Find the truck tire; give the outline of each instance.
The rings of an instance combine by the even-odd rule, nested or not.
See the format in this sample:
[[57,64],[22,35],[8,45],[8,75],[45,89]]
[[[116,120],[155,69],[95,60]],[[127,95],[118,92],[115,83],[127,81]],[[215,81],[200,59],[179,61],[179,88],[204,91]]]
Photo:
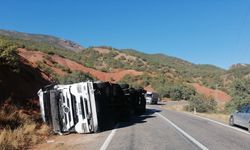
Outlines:
[[129,85],[127,84],[120,84],[120,87],[123,89],[128,89],[129,87]]
[[111,84],[107,83],[109,82],[100,82],[102,83],[98,83],[94,84],[96,85],[98,89],[104,89]]

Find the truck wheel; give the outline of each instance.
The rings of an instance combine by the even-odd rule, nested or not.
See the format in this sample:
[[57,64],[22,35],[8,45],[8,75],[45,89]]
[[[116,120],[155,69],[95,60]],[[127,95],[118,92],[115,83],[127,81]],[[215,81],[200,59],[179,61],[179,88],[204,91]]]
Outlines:
[[109,86],[109,83],[107,82],[102,82],[100,83],[96,83],[97,88],[102,89],[107,88],[105,87]]
[[127,84],[120,84],[120,87],[123,89],[128,89],[129,87],[129,85]]
[[232,115],[229,120],[229,124],[230,126],[234,126],[234,119]]

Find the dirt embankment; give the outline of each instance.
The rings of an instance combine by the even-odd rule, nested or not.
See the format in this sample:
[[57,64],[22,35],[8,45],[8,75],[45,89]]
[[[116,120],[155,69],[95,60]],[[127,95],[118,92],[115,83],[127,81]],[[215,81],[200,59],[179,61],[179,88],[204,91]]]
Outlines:
[[[93,76],[102,81],[110,81],[115,82],[120,80],[126,75],[140,75],[144,73],[134,70],[117,70],[114,72],[104,72],[83,66],[83,65],[74,61],[61,57],[57,55],[53,55],[49,57],[51,57],[51,60],[65,67],[70,69],[72,71],[80,71],[91,74]],[[25,49],[19,49],[19,55],[20,55],[28,60],[33,63],[37,63],[39,61],[43,61],[45,57],[47,54],[41,52],[35,51],[29,51]],[[53,70],[60,75],[62,75],[56,69],[52,67]]]
[[37,95],[37,91],[43,86],[50,84],[50,80],[49,77],[40,70],[36,68],[34,64],[27,61],[21,57],[20,59],[19,72],[14,72],[9,68],[6,66],[1,66],[0,69],[0,92],[1,90],[0,98],[0,102],[10,99],[8,100],[12,101],[14,104],[24,106],[28,106],[27,102],[28,103],[30,102],[34,99],[38,99]]
[[214,98],[217,102],[229,102],[227,101],[231,100],[231,96],[224,92],[223,91],[211,89],[204,86],[202,86],[197,83],[192,83],[194,84],[191,84],[196,90],[198,93],[203,94],[206,96],[210,96]]

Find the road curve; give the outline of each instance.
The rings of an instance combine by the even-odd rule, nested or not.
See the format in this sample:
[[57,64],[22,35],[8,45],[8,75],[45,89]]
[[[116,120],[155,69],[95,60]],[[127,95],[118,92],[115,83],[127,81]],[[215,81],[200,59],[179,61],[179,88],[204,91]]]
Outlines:
[[[225,125],[217,123],[213,121],[185,113],[167,110],[161,108],[161,105],[149,105],[145,114],[140,116],[133,116],[129,122],[121,122],[115,129],[93,134],[71,134],[63,136],[56,136],[52,137],[45,143],[38,145],[32,149],[43,150],[51,149],[56,150],[67,149],[78,150],[82,149],[95,150],[139,150],[143,149],[154,150],[193,150],[200,149],[207,150],[205,149],[216,150],[250,150],[250,134],[242,129],[235,130],[235,128],[225,126]],[[170,105],[174,105],[174,103],[170,103]]]
[[157,110],[152,109],[148,109],[144,116],[138,116],[132,117],[131,121],[127,123],[120,123],[120,126],[116,132],[116,133],[112,140],[107,149],[111,150],[115,150],[119,149],[121,150],[125,150],[132,149],[130,150],[153,149],[174,149],[178,150],[183,149],[192,150],[199,149],[199,148],[183,136],[183,135],[176,131],[174,127],[167,123],[156,115]]
[[[231,149],[236,150],[246,150],[250,149],[250,135],[218,124],[195,116],[179,112],[172,111],[163,109],[158,105],[154,106],[152,105],[143,116],[135,116],[131,118],[130,122],[120,123],[116,131],[111,140],[107,145],[106,149],[110,150],[114,150],[118,149],[125,150],[129,149],[133,150],[148,149],[157,149],[190,150],[200,149],[221,150],[227,150]],[[180,130],[175,127],[176,125]],[[180,132],[181,129],[184,133]],[[193,140],[188,137],[189,135]]]

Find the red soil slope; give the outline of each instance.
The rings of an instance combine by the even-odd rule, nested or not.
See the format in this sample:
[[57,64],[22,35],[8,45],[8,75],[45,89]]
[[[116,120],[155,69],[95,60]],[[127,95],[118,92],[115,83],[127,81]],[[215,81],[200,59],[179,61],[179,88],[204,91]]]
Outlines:
[[40,70],[36,68],[34,64],[27,61],[21,57],[20,59],[19,72],[17,73],[12,71],[9,67],[5,66],[0,66],[0,92],[1,90],[0,98],[0,102],[3,103],[12,103],[18,106],[28,107],[32,107],[33,108],[38,106],[34,104],[38,101],[32,101],[38,99],[37,93],[40,88],[51,83],[49,77]]
[[[90,73],[93,76],[102,81],[113,81],[113,82],[121,80],[124,76],[128,74],[131,75],[140,75],[144,72],[134,71],[136,70],[122,70],[109,73],[96,70],[95,69],[86,67],[81,64],[65,58],[63,58],[57,55],[52,55],[54,56],[51,56],[52,61],[53,61],[65,67],[67,67],[71,69],[73,71],[77,71],[75,70],[81,71],[86,73]],[[25,58],[29,61],[33,63],[35,63],[39,61],[43,61],[44,58],[47,54],[41,52],[35,51],[28,51],[25,49],[18,49],[19,53],[19,55]],[[62,75],[56,69],[52,67],[53,70],[60,75]]]
[[216,101],[221,102],[226,102],[230,100],[231,98],[228,94],[224,92],[219,90],[215,90],[208,88],[204,86],[202,86],[196,83],[193,83],[192,85],[196,90],[198,93],[203,94],[206,96],[210,96],[214,98]]

